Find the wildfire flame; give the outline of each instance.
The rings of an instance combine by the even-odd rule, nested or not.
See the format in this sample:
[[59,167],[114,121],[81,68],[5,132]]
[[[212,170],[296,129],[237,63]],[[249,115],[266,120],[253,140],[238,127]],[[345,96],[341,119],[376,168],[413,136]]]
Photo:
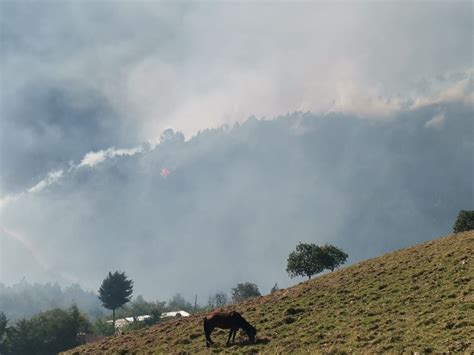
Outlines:
[[165,167],[161,169],[160,174],[161,176],[166,178],[168,176],[171,174],[171,170],[166,167]]

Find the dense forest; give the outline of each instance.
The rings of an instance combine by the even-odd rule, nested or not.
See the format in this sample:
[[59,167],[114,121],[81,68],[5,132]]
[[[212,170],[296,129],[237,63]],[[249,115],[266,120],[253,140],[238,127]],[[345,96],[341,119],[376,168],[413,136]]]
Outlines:
[[40,312],[57,308],[66,309],[70,307],[74,304],[90,318],[95,319],[105,316],[107,311],[102,306],[96,294],[91,291],[85,291],[77,284],[73,284],[67,287],[63,288],[57,283],[53,284],[49,283],[44,284],[36,283],[32,284],[24,279],[19,282],[10,286],[0,283],[0,309],[10,321],[15,321],[24,318],[28,318]]
[[[83,290],[77,283],[62,289],[57,283],[53,284],[49,283],[45,284],[36,283],[32,284],[23,279],[19,283],[9,286],[0,283],[0,312],[4,314],[10,324],[14,324],[21,320],[32,318],[40,313],[60,309],[65,311],[73,307],[77,307],[86,319],[92,322],[105,320],[111,318],[110,311],[104,308],[95,292]],[[258,285],[246,282],[237,284],[231,291],[231,297],[225,292],[219,291],[199,303],[191,302],[177,292],[167,301],[148,301],[141,295],[134,296],[132,301],[117,309],[117,318],[131,317],[148,314],[155,310],[162,312],[182,310],[189,312],[201,311],[218,307],[226,304],[261,295]]]

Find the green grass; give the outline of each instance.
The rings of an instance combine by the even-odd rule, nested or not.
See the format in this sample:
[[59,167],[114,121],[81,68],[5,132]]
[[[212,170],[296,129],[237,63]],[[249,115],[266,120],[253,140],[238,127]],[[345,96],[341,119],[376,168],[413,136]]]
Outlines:
[[353,265],[269,295],[226,307],[241,312],[247,320],[257,327],[257,344],[246,344],[246,337],[239,333],[235,345],[226,348],[227,331],[214,331],[213,336],[216,345],[210,349],[206,349],[202,327],[203,314],[197,314],[185,319],[169,322],[139,331],[108,338],[101,342],[73,349],[69,353],[200,353],[204,352],[243,353],[337,353],[354,352],[358,353],[377,352],[460,352],[473,353],[474,347],[474,231],[449,236]]

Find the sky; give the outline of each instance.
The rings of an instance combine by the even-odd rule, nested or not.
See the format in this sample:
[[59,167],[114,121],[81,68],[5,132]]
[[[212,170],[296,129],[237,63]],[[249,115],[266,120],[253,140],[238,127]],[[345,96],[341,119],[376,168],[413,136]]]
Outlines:
[[302,280],[288,278],[285,271],[287,255],[299,241],[336,244],[347,250],[351,263],[449,233],[459,209],[474,209],[473,108],[473,2],[248,2],[146,2],[132,1],[50,2],[0,2],[1,57],[0,118],[1,189],[0,194],[0,282],[11,284],[25,277],[28,281],[73,283],[95,291],[109,270],[124,270],[135,282],[135,292],[151,299],[167,299],[177,292],[205,303],[210,292],[230,290],[238,282],[256,282],[265,294],[277,281],[281,288]]

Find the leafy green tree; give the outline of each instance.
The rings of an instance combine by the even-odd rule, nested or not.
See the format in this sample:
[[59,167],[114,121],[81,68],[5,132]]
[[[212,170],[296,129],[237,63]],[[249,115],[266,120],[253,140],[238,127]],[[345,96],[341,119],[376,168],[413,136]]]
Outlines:
[[320,248],[322,252],[321,257],[322,263],[325,269],[328,269],[332,271],[336,268],[345,263],[348,257],[348,255],[340,249],[330,244],[327,244]]
[[256,297],[261,296],[261,294],[256,284],[248,282],[244,283],[240,283],[234,288],[232,288],[232,299],[234,303],[240,302],[245,300],[248,299]]
[[125,304],[130,301],[133,290],[133,280],[128,280],[124,272],[115,271],[113,274],[109,272],[107,277],[104,280],[99,290],[99,298],[105,308],[112,310],[113,314],[113,327],[115,330],[115,312],[117,308],[121,307]]
[[474,228],[474,211],[469,211],[461,210],[459,213],[453,228],[454,233],[458,233],[466,231],[473,230]]
[[213,295],[209,297],[208,302],[208,306],[211,308],[216,308],[221,307],[227,304],[228,304],[228,298],[226,293],[222,292],[218,292]]
[[69,314],[73,325],[77,330],[77,332],[90,333],[92,332],[92,325],[91,323],[85,314],[81,312],[80,311],[75,303],[74,303],[69,310]]
[[97,335],[105,336],[109,336],[114,334],[115,333],[115,329],[113,325],[102,319],[98,319],[93,325],[93,333]]
[[77,337],[78,331],[90,329],[90,324],[84,316],[79,311],[74,305],[68,310],[55,309],[37,314],[28,320],[24,319],[19,321],[16,325],[8,328],[2,352],[2,354],[55,354],[69,349],[79,345]]
[[146,302],[142,295],[138,295],[135,300],[131,301],[129,309],[130,307],[129,315],[133,317],[134,319],[139,316],[149,314],[150,309],[149,306],[148,302]]
[[158,308],[154,308],[150,313],[150,315],[151,317],[146,319],[144,322],[148,326],[157,324],[161,321],[162,309]]
[[5,343],[5,354],[28,354],[41,353],[42,347],[42,343],[38,336],[35,333],[34,328],[30,322],[26,319],[22,319],[16,323],[16,325],[8,328],[7,337]]
[[300,243],[296,246],[296,249],[289,254],[287,261],[287,268],[286,270],[291,277],[302,276],[307,276],[309,280],[314,275],[319,273],[323,271],[325,267],[322,261],[322,252],[321,247],[314,244]]
[[327,244],[321,247],[312,243],[299,243],[294,251],[290,253],[287,262],[287,271],[290,277],[303,276],[307,276],[309,280],[314,275],[328,269],[332,271],[339,266],[346,262],[348,255],[337,247]]

